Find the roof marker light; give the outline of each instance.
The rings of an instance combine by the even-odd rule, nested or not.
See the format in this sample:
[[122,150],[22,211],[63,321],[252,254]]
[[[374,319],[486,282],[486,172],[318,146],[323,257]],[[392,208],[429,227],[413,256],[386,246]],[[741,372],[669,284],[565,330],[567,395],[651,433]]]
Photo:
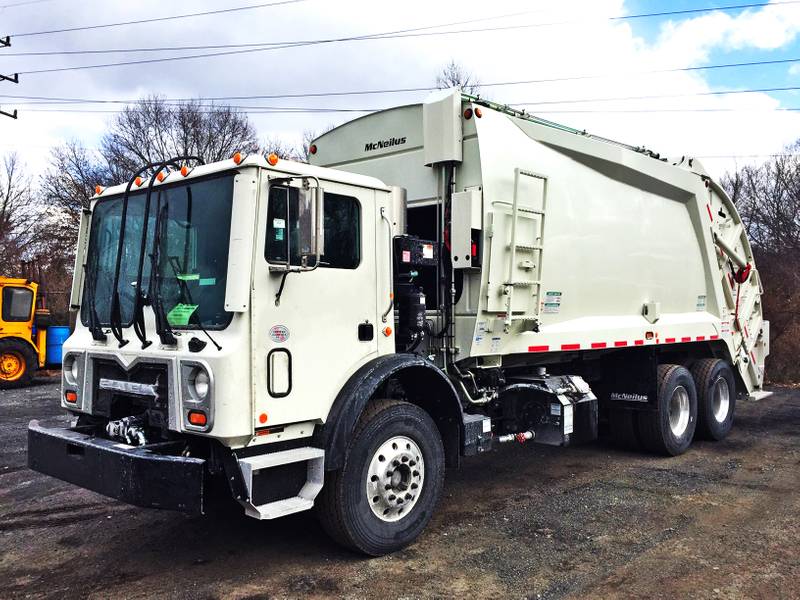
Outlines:
[[189,176],[188,175],[190,171],[188,167],[188,166],[185,165],[181,167],[180,172],[183,177]]
[[95,193],[96,195],[100,195],[103,193],[104,189],[102,186],[98,185],[96,185],[95,189]]
[[238,165],[242,162],[244,158],[242,154],[239,152],[237,152],[233,154],[232,159],[235,164]]
[[137,176],[134,180],[134,184],[138,187],[140,187],[141,186],[143,181],[141,177]]
[[317,153],[317,148],[316,144],[312,144],[309,148],[309,153],[313,155]]
[[268,163],[270,166],[274,166],[278,163],[279,159],[278,155],[274,153],[270,153],[267,157],[266,159]]
[[482,112],[480,108],[478,107],[476,107],[474,111],[474,113],[477,118],[481,118],[482,116]]
[[166,176],[165,172],[164,171],[160,171],[157,175],[156,177],[159,182],[163,182],[165,180]]
[[466,120],[467,120],[471,119],[473,115],[473,110],[470,108],[466,108],[463,114],[463,115]]

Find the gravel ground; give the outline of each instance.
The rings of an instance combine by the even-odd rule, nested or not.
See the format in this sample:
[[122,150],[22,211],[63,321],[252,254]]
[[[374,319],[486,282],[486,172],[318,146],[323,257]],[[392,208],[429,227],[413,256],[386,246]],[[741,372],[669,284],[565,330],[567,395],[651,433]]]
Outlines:
[[444,497],[433,522],[415,545],[392,556],[368,560],[338,548],[326,537],[310,513],[271,522],[258,522],[234,515],[210,519],[131,507],[30,471],[25,466],[26,423],[33,417],[49,425],[67,422],[57,406],[58,384],[46,379],[25,390],[0,392],[0,596],[15,598],[190,598],[253,599],[310,597],[387,598],[497,597],[524,598],[800,598],[800,389],[781,388],[767,401],[739,405],[733,433],[722,443],[698,442],[682,457],[666,459],[618,451],[601,442],[565,450],[534,445],[504,447],[486,456],[467,460],[460,470],[448,473]]

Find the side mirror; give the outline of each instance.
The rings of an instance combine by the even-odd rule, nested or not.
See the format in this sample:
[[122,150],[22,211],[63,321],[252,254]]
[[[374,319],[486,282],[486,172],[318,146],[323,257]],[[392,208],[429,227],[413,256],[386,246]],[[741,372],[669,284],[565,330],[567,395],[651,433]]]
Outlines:
[[[299,272],[312,270],[317,267],[324,252],[324,192],[316,178],[303,177],[303,187],[279,186],[279,195],[270,194],[270,202],[277,202],[271,227],[276,230],[273,236],[273,243],[277,244],[276,259],[269,267],[271,272]],[[309,182],[312,178],[318,184],[312,187]]]

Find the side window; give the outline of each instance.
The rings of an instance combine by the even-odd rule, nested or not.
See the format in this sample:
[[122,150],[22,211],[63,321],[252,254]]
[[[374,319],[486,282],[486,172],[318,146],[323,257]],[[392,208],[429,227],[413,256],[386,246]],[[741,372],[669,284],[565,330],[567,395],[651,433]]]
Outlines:
[[[270,191],[267,219],[267,237],[265,247],[265,257],[271,263],[285,263],[289,259],[291,265],[314,266],[315,256],[312,240],[302,233],[313,229],[306,226],[306,221],[313,218],[310,205],[301,189],[289,187],[273,186]],[[360,264],[361,236],[360,206],[356,198],[327,192],[324,195],[323,218],[323,230],[320,266],[330,268],[354,269]]]
[[31,315],[33,298],[33,293],[30,289],[15,287],[4,287],[2,295],[2,320],[8,322],[24,322],[29,320]]

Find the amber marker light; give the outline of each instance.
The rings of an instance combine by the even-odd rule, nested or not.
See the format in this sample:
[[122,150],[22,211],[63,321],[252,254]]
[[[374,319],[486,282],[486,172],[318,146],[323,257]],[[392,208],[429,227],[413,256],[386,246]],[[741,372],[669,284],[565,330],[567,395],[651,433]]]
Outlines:
[[267,157],[267,161],[270,166],[274,166],[278,163],[279,159],[278,155],[274,153],[270,153]]
[[134,180],[134,184],[138,187],[140,187],[141,186],[143,181],[141,177],[137,176]]
[[385,337],[388,337],[392,335],[392,328],[388,326],[381,330]]
[[481,118],[482,116],[482,112],[480,108],[476,107],[474,111],[474,113],[477,118]]
[[156,177],[159,182],[163,182],[166,177],[166,175],[164,171],[160,171],[157,175],[157,177]]
[[100,195],[103,193],[104,189],[102,186],[98,185],[96,185],[95,189],[95,193],[96,195]]
[[466,120],[467,120],[471,119],[473,115],[473,111],[471,108],[467,108],[464,112],[463,115]]
[[74,391],[68,391],[66,392],[65,393],[65,399],[68,403],[75,404],[77,403],[78,397],[77,393]]
[[188,176],[189,172],[189,170],[188,166],[185,165],[181,167],[180,172],[183,177],[184,177]]
[[188,414],[188,419],[190,424],[201,427],[206,426],[207,422],[207,417],[205,413],[201,411],[190,411]]
[[237,152],[233,155],[232,159],[236,165],[238,165],[243,161],[243,157],[241,153]]

